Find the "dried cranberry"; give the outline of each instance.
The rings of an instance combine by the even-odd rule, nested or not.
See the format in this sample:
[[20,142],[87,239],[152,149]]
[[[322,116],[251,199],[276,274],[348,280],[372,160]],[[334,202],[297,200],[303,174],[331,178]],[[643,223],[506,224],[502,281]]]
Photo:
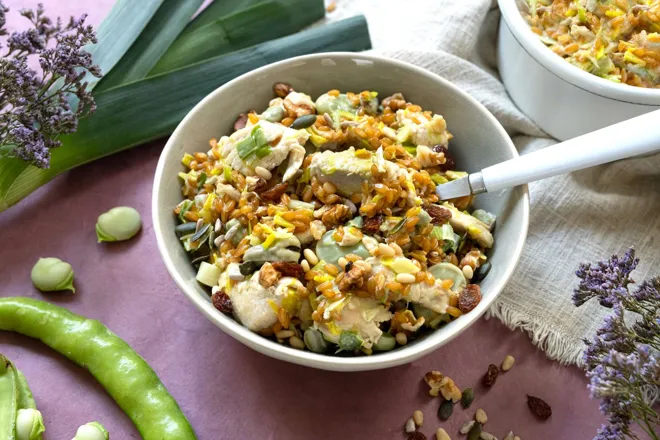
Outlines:
[[442,145],[435,145],[431,150],[437,153],[443,153],[446,160],[445,164],[438,165],[441,171],[455,170],[455,162],[453,158],[449,153],[447,147]]

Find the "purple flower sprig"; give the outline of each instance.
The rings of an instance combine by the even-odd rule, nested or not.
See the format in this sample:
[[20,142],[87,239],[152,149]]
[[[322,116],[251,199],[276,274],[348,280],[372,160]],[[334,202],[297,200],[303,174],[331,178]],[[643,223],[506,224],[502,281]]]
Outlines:
[[[19,12],[32,23],[29,29],[8,34],[5,26],[7,9],[0,0],[0,36],[6,36],[6,48],[0,47],[4,53],[0,61],[0,156],[17,157],[41,168],[48,168],[50,164],[50,150],[60,146],[59,135],[76,132],[78,120],[95,110],[94,100],[84,78],[87,72],[101,78],[101,70],[93,63],[91,54],[83,49],[84,45],[97,42],[93,27],[85,25],[85,15],[78,19],[71,18],[68,24],[64,25],[59,18],[54,22],[45,15],[43,5],[39,4],[36,11],[24,9]],[[28,60],[36,56],[42,71],[39,73],[29,67]],[[70,97],[77,97],[77,103],[72,106]]]
[[[660,396],[660,295],[660,277],[644,281],[633,291],[628,290],[635,281],[630,277],[639,262],[632,248],[621,258],[615,255],[608,260],[594,264],[581,264],[576,274],[581,280],[573,295],[574,304],[579,307],[595,297],[602,306],[613,309],[613,313],[605,319],[604,324],[597,332],[594,340],[585,340],[584,360],[592,398],[601,400],[600,411],[608,417],[609,423],[598,431],[595,440],[641,439],[632,430],[631,425],[635,422],[650,439],[660,440],[660,416],[653,408],[650,396]],[[624,312],[633,312],[635,318],[630,326],[626,321]]]

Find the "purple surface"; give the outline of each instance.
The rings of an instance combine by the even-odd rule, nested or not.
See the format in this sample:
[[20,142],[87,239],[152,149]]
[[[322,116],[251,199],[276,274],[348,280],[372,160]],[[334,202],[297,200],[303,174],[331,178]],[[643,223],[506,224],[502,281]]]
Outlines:
[[[414,364],[382,371],[359,373],[335,373],[318,371],[269,359],[239,344],[207,321],[180,293],[160,260],[152,230],[150,205],[153,174],[163,142],[155,142],[64,174],[19,204],[0,215],[0,275],[2,296],[28,296],[51,301],[88,317],[99,319],[128,342],[151,364],[183,409],[201,439],[403,439],[402,426],[416,408],[425,411],[424,433],[431,439],[437,427],[443,426],[453,438],[459,438],[458,429],[481,406],[490,417],[485,429],[501,438],[511,429],[524,440],[591,439],[603,419],[598,412],[597,403],[589,400],[582,371],[549,362],[522,332],[511,332],[498,322],[480,320],[456,340]],[[46,420],[46,439],[70,439],[79,425],[97,419],[109,429],[114,440],[140,438],[131,422],[89,374],[36,341],[15,334],[0,333],[0,350],[24,371]],[[434,368],[452,377],[461,388],[473,386],[477,396],[471,410],[456,408],[450,422],[440,422],[436,416],[439,400],[430,398],[421,376]],[[145,224],[141,233],[128,243],[97,244],[94,229],[97,215],[118,204],[138,208]],[[77,293],[40,294],[30,283],[30,270],[39,257],[56,256],[71,263],[74,269]],[[98,24],[114,0],[86,0],[45,0],[50,15],[90,13],[90,23]],[[499,364],[507,353],[517,358],[513,370],[501,376],[489,392],[478,384],[489,363]],[[547,422],[537,422],[526,406],[525,393],[542,397],[553,406],[553,416]],[[38,1],[4,0],[10,8],[33,7]],[[16,24],[16,15],[10,15],[10,24]]]

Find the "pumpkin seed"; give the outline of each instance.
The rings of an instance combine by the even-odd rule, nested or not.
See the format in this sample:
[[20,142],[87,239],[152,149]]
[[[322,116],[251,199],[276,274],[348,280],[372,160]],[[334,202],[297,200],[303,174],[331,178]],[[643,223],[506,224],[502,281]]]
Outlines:
[[467,440],[478,440],[480,437],[482,431],[482,427],[480,423],[475,423],[472,427],[468,433],[467,438]]
[[293,129],[303,129],[307,128],[311,126],[316,122],[317,117],[315,114],[305,115],[298,118],[289,126]]
[[445,421],[449,419],[452,414],[453,410],[453,402],[450,400],[445,400],[440,406],[438,412],[438,416],[441,420]]
[[462,393],[461,402],[462,406],[466,409],[470,407],[474,399],[474,392],[472,388],[466,388]]
[[186,223],[180,224],[175,227],[175,231],[177,235],[182,236],[191,233],[195,232],[196,228],[196,223],[194,222],[190,222]]
[[191,261],[191,264],[196,265],[194,264],[200,263],[203,261],[205,261],[211,256],[207,254],[206,255],[202,255],[195,258]]
[[488,274],[490,271],[492,266],[490,262],[486,262],[478,268],[475,272],[471,281],[474,283],[482,281]]
[[239,265],[239,269],[242,276],[248,276],[252,274],[259,268],[262,263],[261,263],[254,261],[248,261]]
[[190,242],[195,242],[201,239],[208,231],[211,225],[209,224],[205,224],[190,238]]

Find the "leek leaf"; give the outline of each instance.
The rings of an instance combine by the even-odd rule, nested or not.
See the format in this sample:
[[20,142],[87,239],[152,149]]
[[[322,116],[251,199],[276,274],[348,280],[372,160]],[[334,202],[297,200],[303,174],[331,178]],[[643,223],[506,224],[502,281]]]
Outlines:
[[108,72],[97,87],[98,91],[105,90],[123,84],[144,78],[168,49],[188,23],[194,14],[202,4],[204,0],[165,0],[134,43],[112,70]]
[[209,5],[192,20],[184,30],[183,34],[188,33],[228,15],[231,15],[241,10],[246,9],[264,0],[238,0],[233,2],[225,0],[216,0]]
[[[110,72],[138,38],[141,33],[158,10],[164,0],[117,0],[112,9],[100,25],[97,31],[97,44],[89,45],[85,48],[92,56],[94,61],[100,68],[103,74]],[[101,80],[88,73],[83,81],[88,81],[90,90]]]
[[244,48],[293,33],[321,19],[325,13],[322,0],[267,0],[228,16],[223,17],[182,36],[177,39],[158,62],[150,74],[162,73],[189,65],[196,62]]
[[52,150],[51,165],[50,169],[40,169],[18,159],[0,157],[0,211],[7,209],[56,176],[72,168],[120,151],[170,134],[187,113],[203,98],[221,85],[240,75],[262,66],[291,57],[313,53],[339,51],[360,51],[370,49],[371,45],[367,25],[363,16],[357,16],[333,23],[309,29],[302,32],[208,60],[174,71],[117,87],[95,94],[97,109],[96,113],[81,120],[76,133],[62,137],[63,146]]

